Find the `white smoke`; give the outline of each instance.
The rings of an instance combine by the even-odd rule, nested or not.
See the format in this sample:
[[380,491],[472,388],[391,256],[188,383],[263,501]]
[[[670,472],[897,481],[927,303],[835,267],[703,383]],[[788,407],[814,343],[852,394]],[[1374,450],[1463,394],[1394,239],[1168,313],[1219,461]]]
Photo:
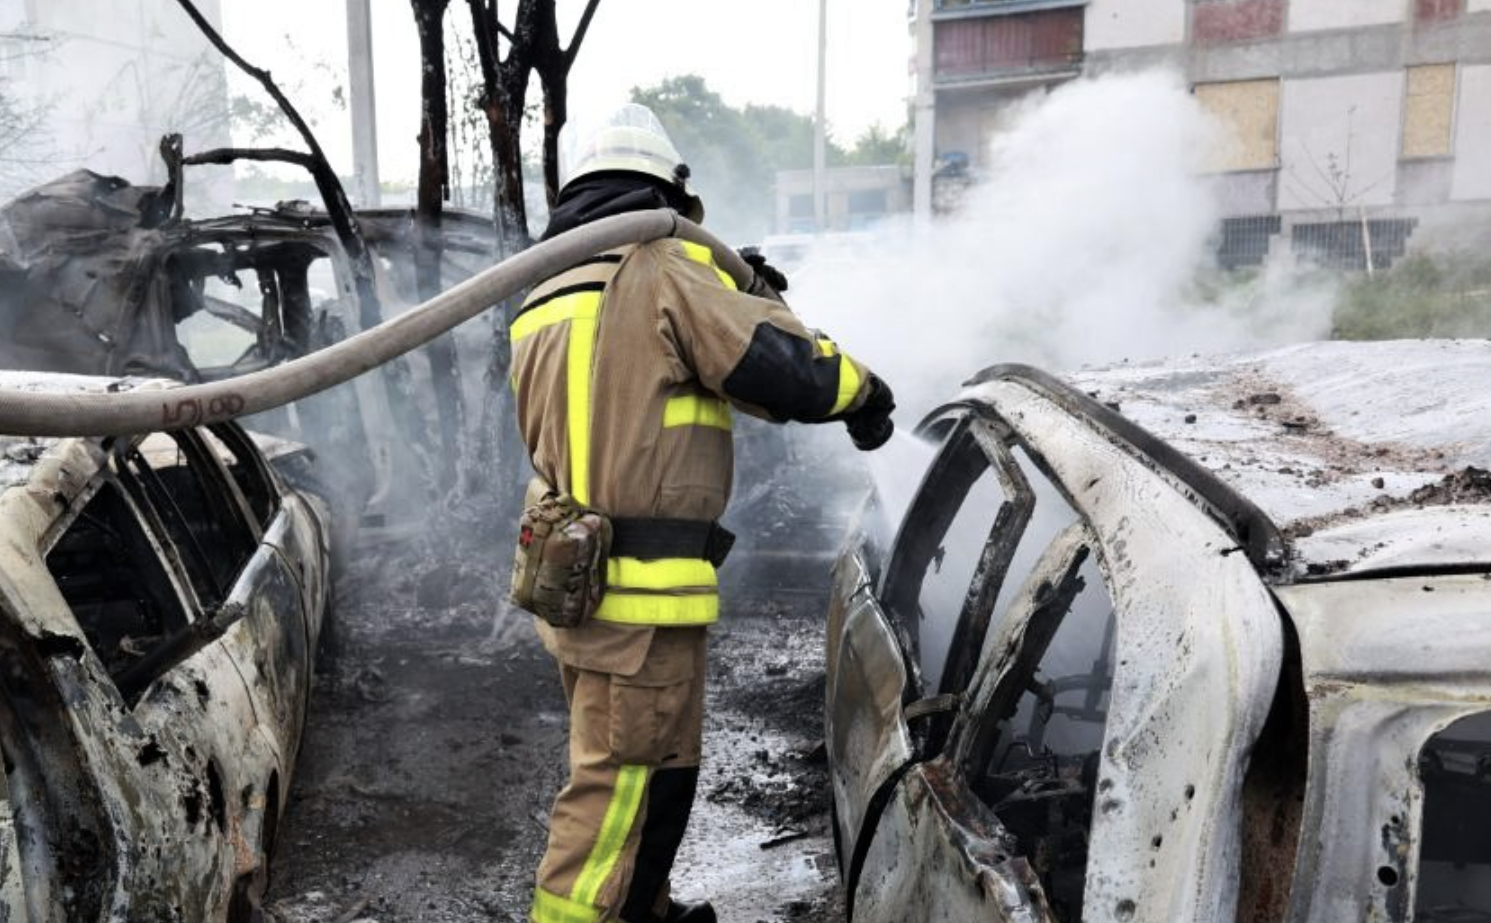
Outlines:
[[989,178],[972,192],[959,213],[918,231],[909,222],[875,233],[849,262],[809,258],[790,295],[811,322],[829,331],[890,382],[900,398],[903,425],[955,392],[960,382],[987,365],[1021,360],[1061,371],[1084,364],[1199,352],[1220,352],[1327,336],[1333,293],[1328,286],[1303,286],[1288,267],[1270,267],[1246,285],[1203,286],[1198,282],[1213,262],[1214,235],[1222,215],[1201,165],[1221,134],[1175,75],[1155,72],[1074,82],[1026,105],[995,144]]

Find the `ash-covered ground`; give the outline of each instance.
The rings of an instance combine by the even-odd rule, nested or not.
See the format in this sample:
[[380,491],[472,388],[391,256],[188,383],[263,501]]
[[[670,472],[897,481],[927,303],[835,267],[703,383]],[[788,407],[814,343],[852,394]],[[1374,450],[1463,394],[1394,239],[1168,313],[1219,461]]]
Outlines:
[[[324,658],[286,815],[280,828],[266,910],[279,923],[525,921],[550,803],[565,777],[565,707],[556,669],[535,638],[528,616],[506,609],[496,582],[503,568],[454,564],[364,544],[337,585],[335,657]],[[706,752],[698,800],[674,879],[679,897],[710,897],[725,923],[843,920],[829,824],[827,784],[822,745],[823,613],[821,602],[801,595],[782,601],[735,595],[711,637]]]

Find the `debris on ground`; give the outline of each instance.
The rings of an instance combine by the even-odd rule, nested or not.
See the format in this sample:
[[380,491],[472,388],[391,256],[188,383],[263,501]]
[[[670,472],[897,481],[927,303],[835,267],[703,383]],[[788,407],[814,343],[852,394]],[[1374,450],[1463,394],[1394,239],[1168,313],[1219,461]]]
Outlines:
[[[565,777],[565,706],[556,671],[524,615],[507,609],[495,584],[472,581],[438,562],[388,548],[359,553],[338,588],[339,655],[320,678],[276,857],[267,909],[275,923],[350,922],[419,923],[526,920],[534,870],[543,849],[548,806]],[[723,923],[837,923],[843,919],[833,853],[822,739],[823,679],[821,601],[750,602],[726,598],[727,611],[712,632],[703,778],[674,882],[680,897],[713,899]]]

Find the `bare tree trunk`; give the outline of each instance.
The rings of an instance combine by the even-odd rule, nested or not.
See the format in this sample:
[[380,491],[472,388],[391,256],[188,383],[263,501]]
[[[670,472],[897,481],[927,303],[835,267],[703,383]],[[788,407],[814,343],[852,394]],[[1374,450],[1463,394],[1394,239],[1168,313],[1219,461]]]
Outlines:
[[[414,253],[415,280],[418,299],[424,302],[444,289],[441,271],[443,251],[441,230],[443,205],[449,190],[447,79],[444,64],[444,20],[449,0],[411,0],[420,43],[421,61],[421,93],[420,164],[415,214]],[[429,361],[442,444],[441,465],[447,484],[454,486],[458,471],[464,418],[455,338],[452,332],[430,343],[425,353]]]
[[[525,199],[521,142],[527,92],[535,70],[541,78],[544,100],[544,178],[546,197],[552,207],[558,194],[558,136],[567,118],[567,77],[600,0],[589,0],[567,50],[560,44],[554,0],[519,0],[511,30],[497,16],[497,0],[468,0],[483,85],[481,108],[486,118],[494,172],[494,218],[504,258],[531,245]],[[524,452],[518,443],[513,401],[508,386],[512,363],[507,329],[517,302],[507,304],[495,327],[488,371],[489,401],[483,424],[484,454],[505,476],[517,473]],[[501,500],[516,500],[518,487],[509,483]]]
[[559,136],[567,120],[567,71],[554,81],[544,80],[544,133],[543,142],[545,190],[548,203],[551,209],[557,204],[560,180],[559,171]]

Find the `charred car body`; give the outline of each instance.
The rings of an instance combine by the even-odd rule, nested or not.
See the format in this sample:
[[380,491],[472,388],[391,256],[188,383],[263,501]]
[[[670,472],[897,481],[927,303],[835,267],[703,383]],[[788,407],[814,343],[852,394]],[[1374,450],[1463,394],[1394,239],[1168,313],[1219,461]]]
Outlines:
[[854,921],[1457,921],[1491,920],[1491,576],[1491,346],[1481,341],[1312,345],[1258,355],[1083,372],[1067,382],[1021,366],[988,369],[922,425],[937,450],[903,515],[877,496],[837,564],[829,623],[828,742],[841,866]]
[[[122,179],[79,170],[23,194],[0,209],[0,368],[85,375],[162,377],[190,383],[245,374],[296,359],[418,304],[413,223],[408,210],[364,210],[355,214],[375,278],[362,287],[333,215],[298,201],[236,215],[199,219],[182,215],[181,196],[185,176],[169,137],[163,147],[173,178],[163,187],[133,185]],[[491,350],[490,329],[477,325],[463,337],[448,338],[346,385],[254,418],[253,428],[333,452],[339,468],[332,482],[347,494],[339,506],[365,510],[377,521],[397,519],[424,503],[418,492],[392,490],[393,485],[452,480],[463,405],[481,405],[482,375],[471,375],[463,392],[459,368],[463,352],[469,365],[483,371]],[[463,281],[491,264],[494,241],[490,219],[452,208],[443,215],[433,273],[442,289]]]
[[[258,443],[234,424],[127,438],[0,441],[0,746],[6,767],[6,797],[0,817],[0,917],[37,923],[128,920],[249,920],[266,880],[268,857],[303,727],[313,662],[328,595],[327,515],[321,500],[286,487]],[[55,391],[163,387],[166,383],[0,373],[0,387]],[[271,454],[296,450],[281,442],[262,439]]]

